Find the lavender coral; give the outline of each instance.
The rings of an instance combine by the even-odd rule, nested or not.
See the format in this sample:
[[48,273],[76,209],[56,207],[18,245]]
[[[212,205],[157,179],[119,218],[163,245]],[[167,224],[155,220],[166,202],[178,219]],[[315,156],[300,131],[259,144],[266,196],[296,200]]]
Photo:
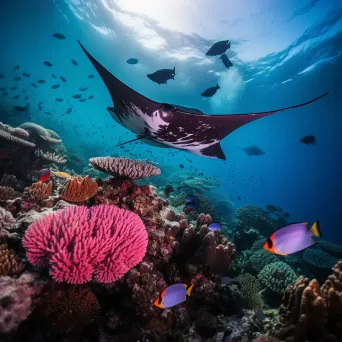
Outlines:
[[90,208],[74,206],[46,216],[34,222],[27,230],[22,244],[26,249],[28,260],[35,266],[41,267],[49,266],[51,276],[57,281],[78,284],[89,282],[93,275],[96,282],[110,283],[119,279],[131,268],[138,264],[145,255],[147,247],[147,232],[140,218],[132,212],[109,205],[101,205]]

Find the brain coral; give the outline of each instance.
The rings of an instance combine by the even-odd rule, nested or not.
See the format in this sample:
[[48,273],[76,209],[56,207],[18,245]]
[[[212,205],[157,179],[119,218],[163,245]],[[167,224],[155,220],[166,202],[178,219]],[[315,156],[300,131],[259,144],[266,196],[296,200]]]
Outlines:
[[258,279],[256,278],[252,275],[248,273],[244,273],[235,278],[241,285],[241,291],[243,295],[244,299],[244,305],[249,309],[254,309],[258,307],[261,307],[262,303],[259,293],[261,289]]
[[266,250],[261,249],[257,251],[253,253],[253,254],[250,258],[250,262],[252,267],[255,271],[260,272],[267,264],[271,264],[280,260],[273,254],[266,251]]
[[297,276],[290,266],[283,262],[279,261],[266,265],[259,274],[258,277],[262,284],[273,292],[280,294],[283,294],[287,286],[294,283],[298,277]]
[[97,282],[110,283],[119,279],[130,269],[139,263],[145,255],[147,247],[147,231],[139,216],[127,210],[108,205],[99,205],[89,208],[82,206],[73,206],[47,215],[31,224],[26,231],[23,242],[29,262],[35,266],[41,267],[48,266],[51,275],[55,281],[77,284],[88,282],[94,277]]

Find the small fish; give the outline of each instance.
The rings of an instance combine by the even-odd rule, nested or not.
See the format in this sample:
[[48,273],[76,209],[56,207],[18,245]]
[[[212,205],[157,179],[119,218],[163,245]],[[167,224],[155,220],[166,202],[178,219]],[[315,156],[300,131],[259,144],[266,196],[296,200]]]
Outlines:
[[42,169],[37,172],[38,174],[38,181],[44,182],[49,180],[51,175],[51,171],[48,169]]
[[191,201],[191,203],[195,202],[195,197],[191,195],[187,195],[189,196],[186,196],[185,201],[185,203],[190,203]]
[[83,98],[82,98],[78,100],[80,101],[78,102],[85,102],[87,100]]
[[46,111],[45,114],[50,115],[52,115],[51,112]]
[[184,166],[185,165],[181,164],[179,165],[182,170],[184,167]]
[[67,82],[66,78],[62,76],[60,76],[60,78],[63,82]]
[[26,73],[22,73],[23,76],[29,78],[30,78],[30,74]]
[[54,78],[58,77],[56,75],[52,74],[50,75]]
[[56,89],[60,87],[60,86],[61,85],[57,84],[50,87],[53,89]]
[[52,63],[48,61],[44,61],[43,64],[48,67],[50,67],[54,65]]
[[38,80],[37,82],[38,84],[42,84],[46,82],[45,80]]
[[188,215],[189,214],[195,211],[196,209],[196,204],[193,202],[188,202],[183,209],[183,212]]
[[0,73],[0,79],[4,78],[5,75]]
[[306,136],[300,139],[300,142],[308,145],[309,144],[316,145],[316,140],[315,136],[311,135],[307,135],[309,136]]
[[179,283],[181,284],[174,284],[168,287],[162,291],[154,302],[154,305],[159,308],[164,309],[170,308],[183,302],[186,301],[186,296],[190,296],[193,288],[195,284],[189,285]]
[[36,88],[39,87],[34,83],[32,81],[31,85]]
[[239,201],[240,200],[241,202],[241,199],[238,195],[237,197]]
[[72,112],[72,108],[68,108],[66,112],[64,113],[66,114],[70,114]]
[[147,77],[152,81],[160,85],[161,84],[167,84],[167,81],[171,79],[175,80],[174,79],[175,74],[176,75],[175,71],[175,67],[172,69],[161,69],[151,74],[148,74]]
[[93,74],[89,74],[88,77],[90,79],[94,78],[94,75]]
[[2,94],[3,96],[7,96],[9,94],[7,92],[3,92]]
[[174,192],[174,189],[172,185],[167,185],[164,189],[163,191],[166,196],[169,196],[170,194],[170,193]]
[[12,90],[16,90],[17,88],[17,86],[14,86],[10,89]]
[[225,67],[229,69],[229,68],[233,66],[232,62],[229,59],[226,54],[222,54],[224,55],[221,55],[220,59],[221,59]]
[[94,98],[94,97],[95,96],[91,95],[87,98],[90,100]]
[[60,171],[52,171],[52,174],[57,177],[60,178],[67,179],[71,178],[71,174],[70,176],[68,173]]
[[15,106],[14,109],[19,112],[23,112],[27,110],[27,107],[19,106]]
[[138,59],[134,58],[128,58],[130,59],[126,60],[126,63],[133,65],[137,64],[138,63]]
[[263,246],[264,249],[272,253],[279,255],[284,256],[295,253],[302,250],[307,248],[315,244],[317,242],[312,237],[321,237],[318,220],[313,225],[309,231],[307,222],[295,223],[286,226],[278,230],[269,237]]
[[221,224],[218,222],[213,222],[209,224],[208,229],[212,231],[220,231],[221,229]]
[[21,79],[21,77],[17,76],[18,77],[14,77],[13,80],[14,81],[20,81]]
[[21,67],[18,65],[14,67],[13,70],[15,71],[19,69]]
[[42,106],[43,102],[39,102],[38,105],[39,111],[40,111],[44,108]]
[[264,155],[265,153],[261,148],[255,145],[252,145],[241,149],[249,156],[253,156]]
[[79,99],[83,96],[80,94],[76,94],[72,96],[74,99]]
[[224,54],[227,50],[228,49],[230,48],[231,44],[229,40],[223,40],[225,41],[221,41],[217,42],[211,46],[211,48],[207,51],[206,55],[209,56],[215,56]]
[[266,205],[266,209],[270,212],[273,213],[278,211],[278,208],[275,206],[271,204],[267,204],[269,205]]
[[78,66],[78,62],[76,60],[72,59],[71,60],[71,61],[73,65]]
[[261,321],[264,321],[265,320],[265,316],[263,311],[261,307],[258,307],[254,309],[255,314],[257,318]]
[[12,97],[14,99],[18,99],[20,96],[21,95],[16,95]]
[[211,97],[216,94],[217,90],[221,88],[220,87],[217,82],[217,85],[215,87],[211,87],[207,89],[202,93],[201,92],[201,96],[206,97]]
[[54,33],[53,36],[54,37],[60,40],[62,40],[66,39],[66,36],[60,33]]
[[89,88],[87,87],[81,87],[80,86],[79,91],[85,91]]
[[62,102],[65,101],[61,98],[56,98],[55,100],[58,102]]
[[6,87],[0,87],[0,91],[2,91],[6,90]]

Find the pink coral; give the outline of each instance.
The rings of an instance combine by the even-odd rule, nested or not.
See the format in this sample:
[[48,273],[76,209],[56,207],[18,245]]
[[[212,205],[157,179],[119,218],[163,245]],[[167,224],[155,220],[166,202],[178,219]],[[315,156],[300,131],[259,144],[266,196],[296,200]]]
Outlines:
[[76,206],[57,211],[38,220],[31,224],[24,235],[23,244],[26,249],[28,260],[35,266],[49,266],[51,276],[57,281],[78,284],[90,281],[93,274],[96,281],[103,283],[110,283],[119,279],[130,269],[139,263],[146,253],[148,239],[146,229],[139,216],[127,210],[108,205],[99,205],[91,208],[83,206]]

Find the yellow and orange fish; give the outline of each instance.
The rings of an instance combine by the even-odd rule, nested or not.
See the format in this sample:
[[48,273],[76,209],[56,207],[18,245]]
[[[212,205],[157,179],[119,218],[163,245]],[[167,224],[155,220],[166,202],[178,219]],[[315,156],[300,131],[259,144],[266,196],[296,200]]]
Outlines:
[[57,177],[60,178],[67,179],[71,178],[71,175],[67,174],[69,173],[58,171],[52,171],[52,174]]

